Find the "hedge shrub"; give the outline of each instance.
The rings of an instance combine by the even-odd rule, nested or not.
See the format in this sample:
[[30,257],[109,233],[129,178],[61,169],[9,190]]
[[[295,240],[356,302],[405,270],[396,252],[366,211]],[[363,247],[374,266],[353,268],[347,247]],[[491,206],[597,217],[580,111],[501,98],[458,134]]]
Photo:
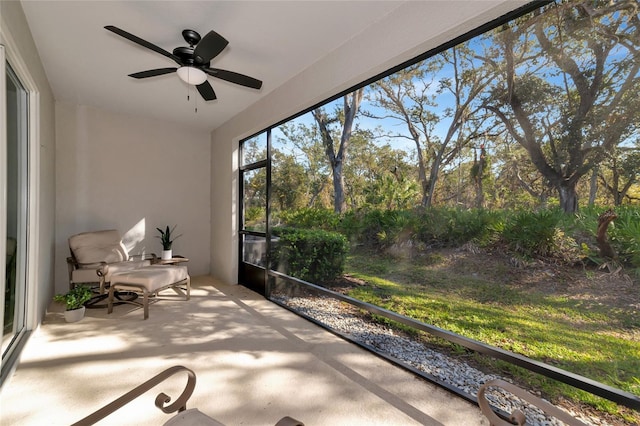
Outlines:
[[332,210],[320,208],[303,208],[298,210],[288,211],[284,211],[280,213],[280,218],[286,227],[310,229],[323,229],[329,231],[334,231],[340,222],[340,215]]
[[345,236],[339,233],[315,229],[281,228],[274,228],[272,231],[273,235],[278,237],[278,241],[273,245],[273,258],[277,264],[277,269],[286,274],[312,283],[320,284],[328,282],[341,276],[344,270],[344,266],[349,248],[348,242]]
[[542,210],[538,211],[519,211],[509,217],[508,218],[501,236],[511,249],[528,257],[544,256],[548,256],[554,253],[556,246],[555,238],[557,234],[557,228],[563,214],[560,210]]
[[419,213],[416,228],[418,239],[428,246],[445,247],[457,247],[469,242],[474,242],[482,246],[490,244],[498,238],[504,216],[502,212],[496,212],[480,209],[436,208],[424,209]]

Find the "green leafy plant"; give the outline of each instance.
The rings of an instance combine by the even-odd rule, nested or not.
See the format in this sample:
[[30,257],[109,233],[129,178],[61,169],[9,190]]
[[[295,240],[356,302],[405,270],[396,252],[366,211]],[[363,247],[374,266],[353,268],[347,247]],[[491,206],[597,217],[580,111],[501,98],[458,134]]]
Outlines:
[[54,296],[54,301],[65,304],[67,311],[78,309],[80,308],[87,302],[92,298],[93,294],[91,290],[88,286],[82,285],[77,285],[72,289],[68,292],[64,294],[58,294]]
[[517,212],[506,221],[502,236],[503,240],[508,244],[511,249],[528,257],[543,256],[549,256],[554,252],[555,246],[555,238],[558,224],[562,215],[561,210],[541,210],[539,211],[523,211]]
[[414,226],[412,222],[412,216],[411,212],[402,210],[384,210],[377,209],[366,212],[360,219],[358,226],[359,230],[360,240],[365,246],[372,248],[381,250],[392,246],[393,244],[405,242],[412,239]]
[[620,206],[615,209],[619,217],[609,226],[609,236],[614,247],[621,261],[630,265],[636,268],[640,268],[640,210],[630,207]]
[[273,258],[277,261],[279,270],[297,278],[317,284],[326,283],[342,275],[349,246],[346,237],[338,233],[314,229],[314,230],[290,228],[273,228],[273,234],[278,237],[278,241],[273,248]]
[[160,232],[161,236],[156,236],[161,239],[161,242],[164,250],[172,250],[172,244],[176,239],[183,235],[181,234],[177,236],[173,237],[173,234],[177,225],[175,225],[171,228],[167,225],[164,231],[160,228],[155,228]]
[[470,241],[485,246],[498,239],[498,230],[503,222],[503,214],[482,209],[436,208],[430,208],[415,212],[416,218],[415,222],[417,238],[429,246],[448,247],[458,247]]
[[329,231],[332,231],[336,229],[340,222],[340,215],[329,209],[315,208],[303,208],[293,211],[288,211],[282,212],[281,217],[282,221],[288,227],[312,229],[321,229]]

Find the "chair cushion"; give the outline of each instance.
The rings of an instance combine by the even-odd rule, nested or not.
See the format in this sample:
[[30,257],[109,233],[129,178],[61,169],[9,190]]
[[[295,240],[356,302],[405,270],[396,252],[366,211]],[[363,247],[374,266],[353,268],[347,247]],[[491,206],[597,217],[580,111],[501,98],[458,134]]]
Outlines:
[[116,262],[121,262],[128,259],[128,253],[121,241],[121,236],[117,230],[105,230],[103,231],[87,232],[74,235],[69,238],[69,246],[75,257],[79,263],[88,263],[105,262],[109,263]]
[[96,269],[88,269],[83,269],[72,270],[71,281],[73,283],[90,283],[99,282],[100,279],[97,273]]
[[178,413],[173,417],[163,424],[165,426],[223,426],[225,425],[204,414],[195,408],[193,409],[188,409],[184,411]]
[[126,284],[133,284],[145,287],[149,292],[153,292],[162,287],[185,280],[188,276],[188,270],[186,266],[151,265],[133,270],[120,272],[111,275],[110,280],[112,285],[117,284],[119,289],[126,289]]
[[[114,273],[127,272],[139,268],[149,266],[151,265],[150,260],[131,260],[133,261],[128,261],[112,263],[108,265],[107,273],[105,276],[105,282],[111,282],[111,277]],[[97,274],[96,268],[81,268],[72,271],[71,282],[76,283],[82,283],[99,282],[99,277]]]

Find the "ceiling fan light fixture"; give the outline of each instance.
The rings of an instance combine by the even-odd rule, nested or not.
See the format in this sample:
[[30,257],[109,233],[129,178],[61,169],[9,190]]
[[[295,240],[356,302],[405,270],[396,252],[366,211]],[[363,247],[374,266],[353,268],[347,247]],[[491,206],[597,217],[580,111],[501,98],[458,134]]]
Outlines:
[[177,69],[177,73],[181,80],[188,84],[193,85],[199,85],[203,83],[207,80],[207,75],[201,70],[197,68],[189,66],[183,66]]

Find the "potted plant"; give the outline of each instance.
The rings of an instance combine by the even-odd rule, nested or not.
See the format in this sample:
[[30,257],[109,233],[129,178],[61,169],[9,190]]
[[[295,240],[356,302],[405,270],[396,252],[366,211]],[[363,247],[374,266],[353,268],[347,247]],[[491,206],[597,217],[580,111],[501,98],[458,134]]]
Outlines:
[[175,239],[179,238],[182,234],[174,237],[173,234],[177,225],[175,225],[171,228],[167,225],[164,231],[160,228],[155,228],[160,232],[160,236],[157,237],[161,239],[163,249],[161,258],[164,260],[171,259],[172,257],[172,244]]
[[63,294],[58,294],[54,296],[54,301],[65,304],[66,309],[65,312],[65,320],[68,322],[75,322],[79,321],[84,317],[85,309],[84,304],[90,300],[93,296],[91,289],[87,286],[83,285],[77,285],[67,293]]

